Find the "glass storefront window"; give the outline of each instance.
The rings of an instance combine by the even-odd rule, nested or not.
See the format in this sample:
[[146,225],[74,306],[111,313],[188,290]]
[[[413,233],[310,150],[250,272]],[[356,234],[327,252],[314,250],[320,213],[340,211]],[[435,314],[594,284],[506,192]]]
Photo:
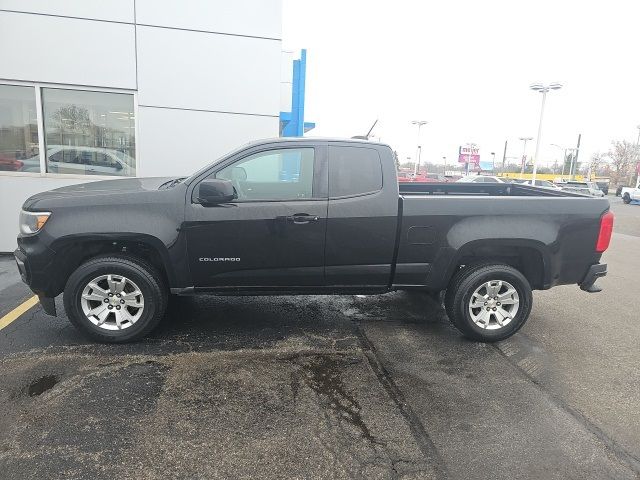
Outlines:
[[34,87],[5,85],[0,85],[0,171],[21,171],[40,172],[39,145],[37,122],[37,113]]
[[136,176],[135,158],[135,120],[133,95],[127,94],[44,88],[42,94],[46,151],[46,168],[49,173],[118,176]]

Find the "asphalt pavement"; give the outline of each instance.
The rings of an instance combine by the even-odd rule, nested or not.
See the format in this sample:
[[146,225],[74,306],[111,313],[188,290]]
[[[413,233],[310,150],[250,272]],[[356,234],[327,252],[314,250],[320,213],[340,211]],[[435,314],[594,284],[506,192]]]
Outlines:
[[[173,298],[161,327],[143,342],[120,346],[91,344],[78,334],[64,317],[52,319],[36,306],[0,331],[0,406],[0,478],[301,478],[444,478],[467,479],[514,478],[640,478],[640,341],[638,272],[640,268],[640,206],[627,206],[612,198],[616,222],[612,244],[604,259],[609,265],[609,275],[598,281],[605,291],[590,295],[571,285],[534,293],[534,306],[528,323],[512,338],[494,345],[469,342],[450,326],[441,306],[427,295],[398,292],[379,296],[221,297]],[[0,258],[0,317],[30,296],[9,257]]]

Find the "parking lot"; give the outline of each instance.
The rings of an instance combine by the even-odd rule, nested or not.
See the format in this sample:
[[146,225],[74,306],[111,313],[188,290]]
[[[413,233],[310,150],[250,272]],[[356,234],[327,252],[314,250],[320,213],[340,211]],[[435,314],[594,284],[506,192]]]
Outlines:
[[[49,317],[36,305],[0,331],[0,405],[0,478],[34,478],[453,478],[457,479],[494,478],[640,478],[640,315],[640,206],[622,204],[619,198],[610,197],[616,220],[611,247],[603,258],[609,265],[609,275],[598,281],[604,292],[590,295],[571,285],[535,293],[532,314],[524,328],[512,338],[494,345],[469,342],[450,326],[441,306],[427,295],[398,292],[381,296],[217,297],[173,298],[161,327],[146,341],[122,346],[100,345],[85,341],[64,318]],[[12,256],[0,258],[0,318],[32,296],[19,279]]]

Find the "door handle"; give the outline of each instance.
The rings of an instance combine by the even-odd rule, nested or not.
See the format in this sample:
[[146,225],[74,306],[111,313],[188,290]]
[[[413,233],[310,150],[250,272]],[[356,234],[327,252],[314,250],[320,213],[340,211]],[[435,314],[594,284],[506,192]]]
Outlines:
[[287,217],[286,216],[286,220],[291,222],[295,224],[306,224],[312,222],[316,222],[320,219],[318,216],[306,214],[295,214]]

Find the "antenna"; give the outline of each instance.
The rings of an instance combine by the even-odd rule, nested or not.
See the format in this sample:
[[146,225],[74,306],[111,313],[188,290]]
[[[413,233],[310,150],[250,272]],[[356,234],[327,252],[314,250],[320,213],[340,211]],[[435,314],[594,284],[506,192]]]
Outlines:
[[367,134],[363,136],[361,135],[352,136],[351,138],[353,139],[368,140],[374,128],[378,122],[378,119],[376,119],[369,130]]

